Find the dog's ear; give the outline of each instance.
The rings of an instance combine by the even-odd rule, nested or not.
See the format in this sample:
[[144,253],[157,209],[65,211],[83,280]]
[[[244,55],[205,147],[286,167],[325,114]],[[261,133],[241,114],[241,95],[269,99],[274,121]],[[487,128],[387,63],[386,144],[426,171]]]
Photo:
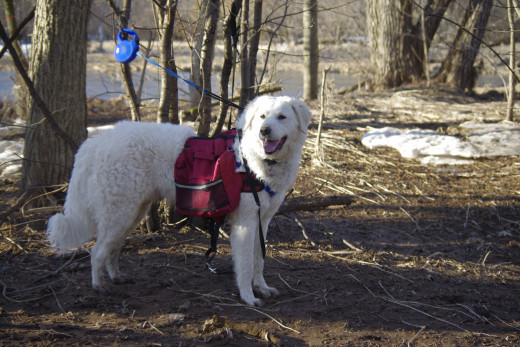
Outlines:
[[311,113],[309,107],[302,101],[296,98],[291,98],[291,102],[293,111],[294,111],[297,116],[299,129],[304,133],[308,132],[307,131],[307,128],[311,120]]
[[238,129],[246,130],[250,125],[259,106],[256,102],[257,99],[254,99],[247,104],[244,110],[240,115],[236,121],[234,126]]

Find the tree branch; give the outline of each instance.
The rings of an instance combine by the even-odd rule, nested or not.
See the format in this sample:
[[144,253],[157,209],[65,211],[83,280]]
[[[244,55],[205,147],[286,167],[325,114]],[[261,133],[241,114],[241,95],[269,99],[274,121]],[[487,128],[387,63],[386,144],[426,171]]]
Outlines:
[[[23,29],[34,17],[35,11],[35,7],[33,7],[33,8],[26,17],[18,26],[16,30],[14,31],[9,39],[9,42],[13,43],[12,42],[17,39],[20,33]],[[1,59],[7,50],[7,45],[5,45],[0,51],[0,59]]]

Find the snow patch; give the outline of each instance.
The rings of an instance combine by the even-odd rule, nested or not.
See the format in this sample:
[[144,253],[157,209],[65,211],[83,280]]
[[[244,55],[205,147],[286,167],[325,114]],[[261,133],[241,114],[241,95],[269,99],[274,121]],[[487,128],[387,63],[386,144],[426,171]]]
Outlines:
[[520,126],[515,124],[507,123],[487,124],[470,121],[460,125],[461,134],[465,136],[456,136],[441,134],[435,131],[420,129],[400,129],[389,127],[371,130],[363,135],[361,141],[363,145],[371,149],[384,147],[396,148],[403,157],[417,159],[423,164],[432,164],[436,165],[445,164],[455,165],[471,163],[475,158],[516,155],[520,155]]

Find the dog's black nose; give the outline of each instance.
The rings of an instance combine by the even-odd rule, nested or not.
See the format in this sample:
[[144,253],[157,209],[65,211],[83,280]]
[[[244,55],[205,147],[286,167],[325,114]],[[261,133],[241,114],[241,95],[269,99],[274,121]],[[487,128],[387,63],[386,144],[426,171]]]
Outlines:
[[266,127],[262,127],[260,130],[260,134],[264,137],[268,137],[269,136],[271,132],[271,128],[267,126]]

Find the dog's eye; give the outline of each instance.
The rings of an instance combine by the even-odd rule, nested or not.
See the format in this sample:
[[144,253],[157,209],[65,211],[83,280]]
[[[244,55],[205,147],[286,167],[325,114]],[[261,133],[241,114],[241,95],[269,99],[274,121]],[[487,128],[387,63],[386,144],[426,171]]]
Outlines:
[[276,118],[278,118],[278,120],[282,120],[286,119],[286,116],[282,115],[280,115]]
[[260,117],[260,119],[265,119],[266,118],[265,114],[262,114]]

